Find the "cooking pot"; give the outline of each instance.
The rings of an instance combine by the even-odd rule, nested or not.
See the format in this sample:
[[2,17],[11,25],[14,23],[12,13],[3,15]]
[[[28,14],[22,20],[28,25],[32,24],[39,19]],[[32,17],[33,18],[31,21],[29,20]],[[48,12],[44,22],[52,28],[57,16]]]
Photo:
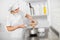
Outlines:
[[37,34],[38,32],[38,28],[33,28],[29,29],[30,34]]

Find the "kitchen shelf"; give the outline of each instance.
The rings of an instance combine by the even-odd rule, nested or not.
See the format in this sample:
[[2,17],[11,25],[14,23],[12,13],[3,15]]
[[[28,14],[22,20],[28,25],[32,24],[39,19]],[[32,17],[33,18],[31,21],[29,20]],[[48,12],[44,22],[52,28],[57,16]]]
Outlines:
[[47,15],[33,15],[35,16],[31,16],[35,19],[37,18],[38,19],[47,19]]

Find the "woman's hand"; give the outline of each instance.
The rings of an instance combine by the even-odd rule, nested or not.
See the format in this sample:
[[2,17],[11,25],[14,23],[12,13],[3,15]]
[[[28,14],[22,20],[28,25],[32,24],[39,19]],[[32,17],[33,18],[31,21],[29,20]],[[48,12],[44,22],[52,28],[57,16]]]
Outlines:
[[30,24],[31,27],[32,25],[33,29],[37,24],[38,23],[34,20],[32,20]]

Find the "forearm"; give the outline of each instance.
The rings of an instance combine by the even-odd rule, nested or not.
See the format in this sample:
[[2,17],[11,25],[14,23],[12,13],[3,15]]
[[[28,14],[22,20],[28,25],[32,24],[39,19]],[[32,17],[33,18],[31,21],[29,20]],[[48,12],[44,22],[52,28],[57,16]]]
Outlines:
[[11,26],[7,26],[7,30],[9,31],[13,31],[19,28],[16,26],[17,27]]
[[19,28],[25,28],[25,25],[23,24],[15,26],[7,26],[7,30],[9,31],[13,31]]
[[32,16],[28,14],[26,16],[27,19],[32,20],[33,20]]

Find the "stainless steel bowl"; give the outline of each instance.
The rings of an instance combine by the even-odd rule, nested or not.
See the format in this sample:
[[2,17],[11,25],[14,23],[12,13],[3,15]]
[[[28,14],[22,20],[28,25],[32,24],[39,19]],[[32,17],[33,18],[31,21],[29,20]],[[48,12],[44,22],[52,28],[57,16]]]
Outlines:
[[37,34],[38,33],[38,29],[36,28],[32,28],[29,30],[30,34]]

